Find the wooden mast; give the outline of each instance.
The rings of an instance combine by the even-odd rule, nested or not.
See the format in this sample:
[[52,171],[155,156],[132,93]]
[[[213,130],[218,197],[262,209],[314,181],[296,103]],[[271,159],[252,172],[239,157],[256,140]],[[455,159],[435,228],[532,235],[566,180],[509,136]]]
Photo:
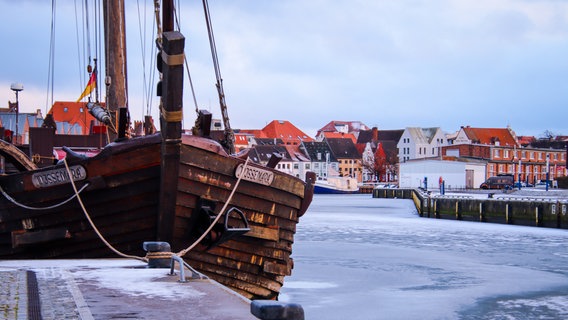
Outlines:
[[183,71],[185,38],[181,33],[173,30],[173,0],[163,0],[162,19],[163,23],[162,46],[160,56],[163,80],[159,85],[161,94],[160,119],[162,142],[160,201],[157,236],[160,241],[172,242],[173,238],[179,169],[181,141],[182,125]]
[[[106,77],[105,81],[106,85],[106,105],[115,128],[119,128],[116,121],[118,108],[124,108],[120,113],[127,115],[128,101],[127,70],[126,45],[124,5],[124,0],[103,0],[103,10],[105,25],[105,59]],[[111,141],[116,139],[117,135],[113,133],[109,132],[109,136]],[[119,138],[123,137],[125,133],[119,130]]]

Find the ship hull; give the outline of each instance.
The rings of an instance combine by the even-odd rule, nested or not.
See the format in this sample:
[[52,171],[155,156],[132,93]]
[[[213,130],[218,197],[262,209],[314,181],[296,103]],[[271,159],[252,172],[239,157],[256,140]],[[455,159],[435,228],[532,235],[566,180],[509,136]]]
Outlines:
[[[118,250],[130,255],[145,256],[141,243],[148,241],[169,241],[174,253],[189,246],[198,238],[205,227],[198,216],[204,202],[218,215],[237,183],[238,168],[243,168],[245,160],[227,155],[218,144],[208,139],[190,136],[184,138],[180,146],[179,175],[176,182],[175,211],[167,213],[161,212],[160,200],[161,172],[161,146],[159,135],[108,146],[97,156],[84,160],[69,160],[70,170],[78,172],[79,179],[75,183],[87,213],[104,238]],[[241,227],[245,222],[250,230],[223,243],[213,244],[206,238],[185,255],[184,259],[197,270],[251,299],[276,299],[285,277],[291,274],[293,263],[291,256],[296,225],[311,200],[311,186],[296,178],[272,169],[248,163],[247,167],[271,176],[271,183],[266,185],[267,180],[253,180],[253,175],[243,176],[228,206],[240,210],[244,217],[232,216],[227,220],[228,227]],[[0,184],[4,193],[0,200],[0,259],[90,258],[117,257],[99,238],[89,223],[69,182],[53,185],[37,186],[33,183],[41,174],[47,182],[50,176],[62,175],[65,165],[61,165],[0,177]],[[30,207],[51,207],[73,198],[61,206],[40,210],[31,210]],[[167,226],[160,225],[167,222],[173,225]],[[159,230],[170,230],[165,234]],[[164,214],[171,218],[162,219]]]

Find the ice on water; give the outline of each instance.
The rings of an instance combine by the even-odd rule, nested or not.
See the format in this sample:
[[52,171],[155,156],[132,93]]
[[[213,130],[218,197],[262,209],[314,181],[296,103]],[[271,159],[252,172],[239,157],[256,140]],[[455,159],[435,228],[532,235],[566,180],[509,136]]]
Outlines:
[[375,199],[368,195],[316,195],[312,205],[298,226],[293,256],[295,264],[292,277],[287,277],[279,300],[302,304],[309,319],[568,319],[568,230],[419,218],[410,200],[392,199]]

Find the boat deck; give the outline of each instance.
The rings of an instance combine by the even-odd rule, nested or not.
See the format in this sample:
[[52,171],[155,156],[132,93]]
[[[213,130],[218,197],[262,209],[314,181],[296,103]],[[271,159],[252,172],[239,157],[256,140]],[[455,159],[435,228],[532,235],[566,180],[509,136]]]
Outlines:
[[135,260],[118,259],[75,260],[0,260],[0,310],[6,319],[182,319],[258,319],[251,314],[250,301],[228,289],[209,279],[190,277],[193,273],[185,268],[186,282],[180,282],[180,273],[177,269],[174,275],[169,275],[170,269],[147,268],[146,264]]

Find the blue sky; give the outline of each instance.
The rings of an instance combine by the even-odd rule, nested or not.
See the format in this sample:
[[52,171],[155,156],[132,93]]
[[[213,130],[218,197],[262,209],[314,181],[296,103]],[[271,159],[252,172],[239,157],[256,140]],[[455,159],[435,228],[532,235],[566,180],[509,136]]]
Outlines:
[[[545,130],[568,136],[568,1],[510,0],[434,0],[371,1],[353,0],[285,0],[281,1],[211,0],[210,7],[231,123],[234,128],[261,128],[273,119],[288,120],[311,136],[331,120],[357,120],[380,129],[400,129],[411,126],[440,127],[447,132],[457,131],[462,126],[512,128],[519,135],[541,135]],[[28,113],[40,108],[44,114],[49,100],[47,89],[51,16],[50,1],[0,1],[1,43],[0,102],[5,106],[16,98],[9,84],[21,81],[25,89],[20,95],[21,110]],[[144,75],[149,78],[152,53],[146,49],[146,61],[142,59],[142,48],[152,46],[152,1],[127,1],[129,105],[133,119],[141,119],[150,107],[154,118],[158,117],[156,98],[149,106],[144,91]],[[58,1],[56,24],[54,100],[76,100],[87,81],[82,54],[83,46],[78,47],[75,17],[75,1]],[[187,38],[186,50],[200,108],[210,109],[219,118],[219,109],[201,5],[201,1],[183,1],[181,9],[181,30]],[[186,80],[186,96],[184,103],[185,127],[190,127],[196,117]],[[141,43],[138,12],[145,18],[146,42]]]

